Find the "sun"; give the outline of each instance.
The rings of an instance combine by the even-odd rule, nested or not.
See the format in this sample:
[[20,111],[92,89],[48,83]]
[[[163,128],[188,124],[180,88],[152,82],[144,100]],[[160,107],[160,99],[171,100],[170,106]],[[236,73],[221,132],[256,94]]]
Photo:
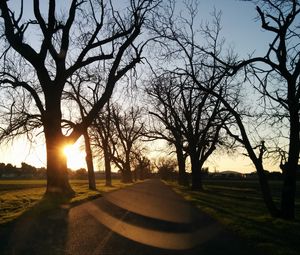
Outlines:
[[81,168],[86,168],[85,159],[85,152],[80,149],[80,144],[75,143],[74,145],[67,145],[63,148],[63,152],[66,156],[67,158],[67,162],[68,168],[75,170]]

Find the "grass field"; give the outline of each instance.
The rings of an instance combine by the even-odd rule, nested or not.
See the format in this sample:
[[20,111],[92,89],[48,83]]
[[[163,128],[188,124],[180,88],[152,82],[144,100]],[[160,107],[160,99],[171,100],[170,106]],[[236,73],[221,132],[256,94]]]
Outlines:
[[[173,189],[184,196],[188,200],[190,201],[200,209],[219,221],[229,229],[233,231],[253,244],[266,254],[273,255],[294,255],[299,254],[300,248],[300,183],[298,183],[298,191],[296,205],[296,220],[292,222],[276,219],[270,217],[263,203],[259,186],[256,181],[221,181],[206,181],[204,185],[204,192],[197,192],[191,191],[187,188],[178,186],[175,182],[169,182]],[[272,193],[279,204],[281,182],[271,182]]]
[[[7,223],[17,218],[24,213],[41,201],[42,198],[45,191],[46,184],[46,180],[0,180],[0,224]],[[127,185],[122,183],[118,180],[113,180],[113,187],[105,187],[104,181],[97,181],[97,191],[92,191],[88,189],[88,184],[86,180],[70,180],[71,184],[76,194],[68,203],[70,205],[99,196],[104,192],[110,191],[124,187]]]

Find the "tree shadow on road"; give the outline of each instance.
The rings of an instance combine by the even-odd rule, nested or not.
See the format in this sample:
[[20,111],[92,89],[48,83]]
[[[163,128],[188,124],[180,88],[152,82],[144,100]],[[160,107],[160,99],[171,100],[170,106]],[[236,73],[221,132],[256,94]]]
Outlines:
[[0,246],[1,254],[7,255],[12,254],[16,255],[21,254],[28,254],[32,255],[37,254],[47,254],[52,255],[59,254],[63,254],[68,232],[68,223],[69,199],[56,198],[56,199],[45,197],[42,200],[14,221],[6,224],[0,227]]
[[101,199],[90,203],[90,208],[89,213],[102,224],[111,230],[110,238],[102,245],[101,249],[98,249],[99,254],[130,255],[138,254],[149,255],[155,254],[158,255],[162,254],[177,255],[195,255],[202,254],[219,255],[230,254],[235,255],[242,254],[247,255],[258,254],[256,250],[250,245],[225,229],[211,218],[204,214],[198,212],[194,222],[188,223],[178,223],[150,217],[138,214],[120,207],[106,200]]

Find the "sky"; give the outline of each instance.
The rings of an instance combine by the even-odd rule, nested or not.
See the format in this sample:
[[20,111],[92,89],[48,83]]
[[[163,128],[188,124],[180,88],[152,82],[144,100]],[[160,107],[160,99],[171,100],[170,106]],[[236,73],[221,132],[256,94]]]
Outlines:
[[[250,53],[255,52],[257,54],[263,52],[268,45],[270,35],[262,30],[258,21],[256,21],[256,15],[255,7],[252,3],[235,0],[199,0],[199,17],[204,20],[210,20],[209,14],[213,11],[214,7],[218,10],[222,10],[222,21],[223,35],[226,39],[227,43],[233,46],[240,57],[245,57]],[[16,139],[13,144],[0,145],[0,162],[9,163],[19,166],[23,162],[39,167],[45,166],[45,148],[42,141],[36,141],[33,145],[25,139]],[[233,170],[243,172],[252,172],[254,169],[250,161],[244,157],[236,154],[232,156],[218,153],[212,156],[209,160],[208,165],[211,170]],[[68,167],[78,169],[76,168],[85,167],[84,159],[85,155],[80,149],[80,141],[73,146],[73,149],[68,149]],[[270,166],[269,169],[277,169]],[[180,3],[183,1],[177,1]]]

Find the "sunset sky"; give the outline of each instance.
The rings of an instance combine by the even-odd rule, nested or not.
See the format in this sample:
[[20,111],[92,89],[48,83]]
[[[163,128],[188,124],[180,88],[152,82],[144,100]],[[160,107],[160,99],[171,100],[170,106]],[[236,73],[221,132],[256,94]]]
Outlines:
[[[256,14],[255,7],[252,3],[236,0],[200,0],[199,9],[199,16],[204,20],[210,20],[209,13],[212,13],[214,7],[223,12],[222,19],[223,35],[226,39],[227,43],[233,46],[240,57],[245,57],[250,53],[255,52],[257,54],[261,53],[268,45],[269,34],[263,32],[258,21],[256,21]],[[21,162],[25,162],[38,167],[45,166],[45,149],[42,139],[34,144],[32,144],[24,138],[14,140],[14,144],[2,144],[0,150],[0,162],[9,163],[20,166]],[[239,155],[228,156],[219,153],[210,158],[208,165],[211,170],[235,170],[243,172],[249,172],[254,170],[250,161]],[[79,149],[82,142],[78,141],[71,150],[70,147],[67,152],[68,158],[68,167],[75,168],[85,167],[84,157],[85,153]],[[276,167],[266,166],[270,170],[277,169]],[[151,153],[155,156],[155,151]]]

